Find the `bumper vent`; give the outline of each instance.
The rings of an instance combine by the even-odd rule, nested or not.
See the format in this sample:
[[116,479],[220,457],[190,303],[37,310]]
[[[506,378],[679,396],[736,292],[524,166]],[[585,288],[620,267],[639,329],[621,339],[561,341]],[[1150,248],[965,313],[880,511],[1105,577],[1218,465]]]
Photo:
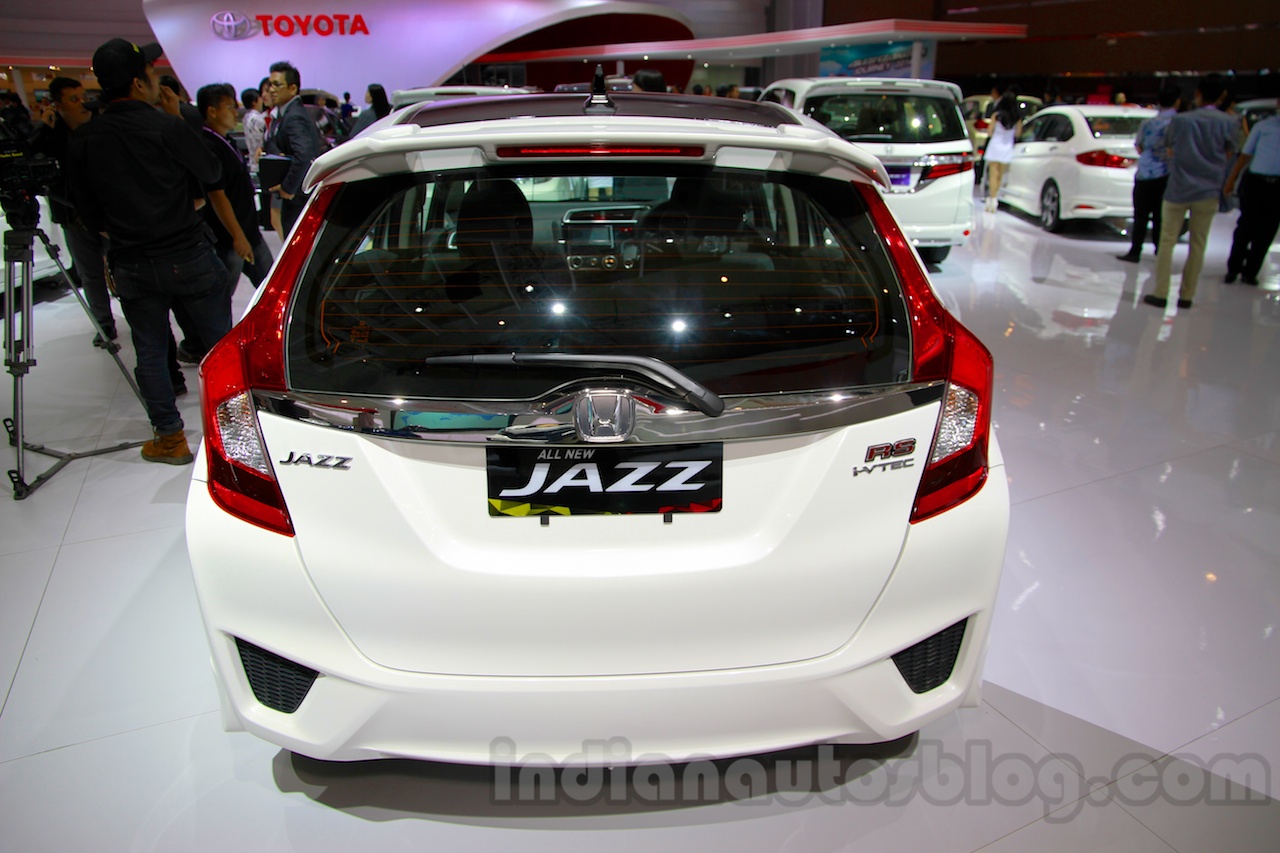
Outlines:
[[318,673],[311,669],[236,638],[236,642],[244,670],[255,697],[261,704],[283,713],[294,713],[307,694]]
[[902,676],[914,693],[924,693],[941,685],[950,677],[962,642],[967,621],[966,619],[896,654],[892,658]]

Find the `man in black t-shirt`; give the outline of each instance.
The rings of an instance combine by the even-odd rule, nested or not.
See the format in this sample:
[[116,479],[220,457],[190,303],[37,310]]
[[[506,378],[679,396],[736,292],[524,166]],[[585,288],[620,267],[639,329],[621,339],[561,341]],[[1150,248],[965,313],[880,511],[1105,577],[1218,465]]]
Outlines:
[[191,186],[218,181],[220,166],[195,131],[179,118],[176,103],[165,100],[163,112],[154,107],[163,101],[154,63],[162,53],[158,44],[139,46],[114,38],[98,48],[93,57],[93,69],[103,89],[106,110],[72,134],[65,171],[75,207],[87,227],[110,237],[109,260],[121,305],[129,324],[137,360],[135,373],[156,437],[141,448],[144,460],[172,464],[190,464],[193,458],[175,400],[176,388],[169,369],[170,310],[185,309],[204,348],[210,347],[230,329],[230,305],[223,286],[226,272],[207,236],[207,229],[196,207]]
[[262,239],[257,219],[254,190],[247,165],[239,151],[227,135],[237,124],[237,105],[235,89],[229,84],[221,83],[203,86],[197,93],[197,107],[204,119],[203,137],[207,146],[221,164],[220,180],[203,186],[209,203],[203,209],[204,216],[215,236],[215,247],[228,270],[227,285],[228,298],[233,293],[245,265],[271,260],[270,251]]

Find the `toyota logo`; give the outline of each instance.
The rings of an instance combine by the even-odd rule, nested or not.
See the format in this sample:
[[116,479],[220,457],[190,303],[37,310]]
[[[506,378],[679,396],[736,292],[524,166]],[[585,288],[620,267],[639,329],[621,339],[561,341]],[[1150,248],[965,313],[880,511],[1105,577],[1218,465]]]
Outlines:
[[241,40],[254,35],[257,23],[241,12],[233,11],[220,11],[212,16],[210,22],[213,33],[218,37],[225,40]]

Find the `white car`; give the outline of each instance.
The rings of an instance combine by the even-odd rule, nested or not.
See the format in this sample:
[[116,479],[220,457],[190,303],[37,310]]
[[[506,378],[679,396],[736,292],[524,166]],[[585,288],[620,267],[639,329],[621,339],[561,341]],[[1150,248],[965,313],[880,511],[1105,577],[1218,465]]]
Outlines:
[[957,85],[943,81],[918,79],[821,77],[779,80],[769,85],[761,95],[760,101],[781,103],[808,115],[879,158],[889,172],[890,184],[884,191],[889,206],[923,259],[929,263],[939,264],[954,246],[965,244],[973,228],[974,148],[959,108],[962,92]]
[[1244,118],[1247,128],[1251,130],[1256,124],[1276,114],[1278,106],[1278,98],[1266,98],[1250,99],[1236,103],[1235,108]]
[[1049,106],[1026,121],[1015,143],[1014,156],[1003,181],[997,200],[1038,217],[1045,230],[1058,231],[1067,219],[1131,218],[1134,214],[1132,197],[1138,154],[1133,140],[1142,121],[1157,114],[1155,110],[1134,107],[1105,105]]
[[[887,176],[874,158],[778,105],[671,95],[594,95],[534,95],[421,105],[314,161],[311,201],[255,303],[201,364],[204,437],[187,504],[187,541],[227,724],[316,759],[414,758],[475,763],[565,762],[623,764],[757,753],[801,744],[895,740],[977,698],[1010,509],[1002,458],[990,424],[993,367],[989,353],[940,303],[877,190]],[[581,197],[528,200],[528,177],[567,176]],[[612,179],[608,199],[588,194],[599,177]]]

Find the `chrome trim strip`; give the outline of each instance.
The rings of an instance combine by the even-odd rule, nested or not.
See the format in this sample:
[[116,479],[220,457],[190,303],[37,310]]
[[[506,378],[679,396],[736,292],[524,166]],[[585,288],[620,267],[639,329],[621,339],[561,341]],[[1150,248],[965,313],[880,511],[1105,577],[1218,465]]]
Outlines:
[[[526,445],[579,442],[572,415],[574,394],[558,390],[537,401],[408,400],[253,390],[257,410],[302,422],[394,439],[455,443],[498,442]],[[630,442],[667,444],[761,439],[826,431],[876,420],[942,401],[946,382],[936,381],[811,393],[726,398],[726,411],[714,419],[648,394],[636,398],[636,421]],[[479,429],[429,431],[425,429],[392,428],[396,415],[478,415],[510,418],[508,425]]]

